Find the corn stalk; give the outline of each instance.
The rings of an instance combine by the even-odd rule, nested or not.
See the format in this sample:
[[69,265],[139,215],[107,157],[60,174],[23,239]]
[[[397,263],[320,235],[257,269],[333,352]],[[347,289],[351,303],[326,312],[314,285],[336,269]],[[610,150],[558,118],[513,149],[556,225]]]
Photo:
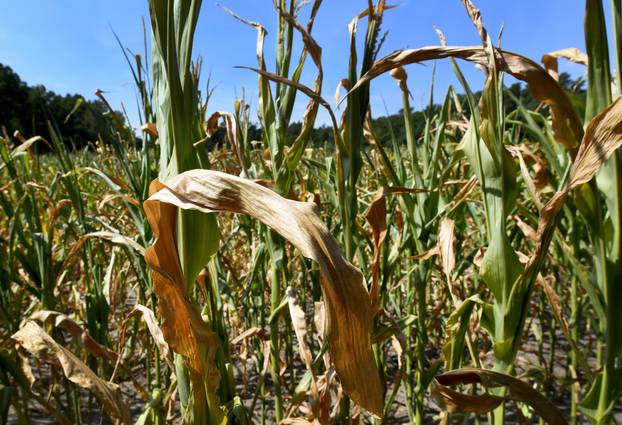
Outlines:
[[[197,82],[192,73],[192,51],[194,35],[202,0],[149,0],[149,7],[152,30],[152,61],[154,109],[157,120],[158,141],[160,146],[159,180],[166,181],[184,171],[197,168],[202,164],[207,164],[206,151],[196,148],[198,116],[197,112],[198,98]],[[214,214],[203,215],[193,211],[179,210],[177,218],[177,229],[176,236],[179,259],[185,282],[187,297],[192,298],[194,284],[199,274],[216,251],[219,243],[218,229]],[[181,404],[185,419],[190,423],[220,423],[222,416],[218,399],[206,388],[212,383],[204,382],[212,371],[204,370],[203,376],[189,375],[187,362],[177,353],[175,361]],[[208,347],[202,346],[201,351],[207,351]]]
[[[622,394],[622,386],[620,382],[622,371],[617,363],[622,355],[622,323],[615,309],[615,302],[622,294],[622,199],[622,152],[616,151],[597,176],[597,181],[592,186],[595,195],[593,205],[590,209],[593,215],[588,219],[595,251],[596,279],[605,310],[605,320],[601,321],[599,331],[602,335],[597,356],[598,365],[602,368],[602,373],[598,374],[580,406],[583,413],[593,422],[599,424],[611,423],[613,406]],[[585,121],[589,121],[597,113],[612,102],[612,86],[606,26],[602,0],[586,0],[585,33],[588,61],[588,88]],[[621,50],[619,41],[620,31],[620,4],[616,1],[612,1],[612,10],[614,21],[615,57],[617,73],[617,87],[620,87],[619,78]],[[613,228],[613,235],[610,234],[609,228]]]

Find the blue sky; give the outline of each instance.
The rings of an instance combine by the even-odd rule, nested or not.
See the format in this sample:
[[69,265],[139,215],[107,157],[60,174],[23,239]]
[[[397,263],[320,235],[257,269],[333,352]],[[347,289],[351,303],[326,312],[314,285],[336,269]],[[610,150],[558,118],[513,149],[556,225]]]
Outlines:
[[[113,28],[124,44],[133,51],[142,52],[143,39],[141,17],[148,19],[147,0],[0,0],[3,18],[0,27],[0,63],[10,66],[30,85],[41,84],[58,93],[79,93],[90,99],[97,88],[105,91],[111,104],[118,109],[124,102],[131,118],[135,121],[135,93],[130,72],[112,33]],[[220,4],[251,20],[263,23],[269,34],[266,44],[268,66],[273,65],[276,22],[271,0],[204,0],[196,35],[194,52],[203,56],[203,69],[205,76],[209,73],[216,88],[209,110],[231,110],[235,97],[244,89],[252,105],[257,103],[257,78],[251,71],[232,68],[237,65],[256,66],[255,53],[256,31],[233,19],[220,8]],[[568,47],[578,47],[584,51],[583,28],[584,0],[476,0],[475,4],[482,10],[485,25],[494,38],[504,23],[503,47],[526,55],[537,61],[547,52]],[[381,55],[397,49],[439,44],[432,25],[439,27],[452,45],[478,44],[478,37],[459,0],[397,0],[389,2],[400,6],[386,12],[383,29],[390,31]],[[348,62],[348,38],[347,25],[353,16],[365,7],[367,0],[325,0],[319,12],[313,34],[323,50],[323,61],[325,72],[324,97],[332,100],[337,83],[346,75]],[[375,116],[384,115],[386,107],[389,112],[396,112],[401,106],[401,95],[391,77],[382,76],[372,86],[372,109]],[[417,110],[427,103],[432,73],[432,64],[409,66],[409,84]],[[434,95],[439,101],[449,84],[458,84],[448,62],[438,62]],[[465,62],[462,68],[474,89],[480,89],[483,80],[481,73]],[[302,81],[310,85],[315,74],[310,59]],[[306,105],[305,97],[299,96],[294,113],[299,120]],[[560,68],[578,76],[584,71],[580,66],[566,63]],[[318,122],[325,123],[329,120],[323,111]]]

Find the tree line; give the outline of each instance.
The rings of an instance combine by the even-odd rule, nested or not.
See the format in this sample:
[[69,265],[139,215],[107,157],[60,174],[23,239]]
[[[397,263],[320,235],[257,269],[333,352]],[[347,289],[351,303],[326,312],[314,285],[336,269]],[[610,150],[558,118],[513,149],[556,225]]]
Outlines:
[[49,133],[48,122],[57,128],[65,141],[73,148],[82,148],[100,139],[105,143],[110,143],[114,135],[112,129],[112,122],[109,112],[103,102],[99,100],[87,100],[77,94],[60,95],[47,89],[42,85],[29,86],[8,66],[0,64],[0,125],[4,126],[9,134],[19,131],[24,137],[30,137],[36,135],[47,136]]
[[[8,66],[0,64],[0,125],[5,127],[9,135],[17,131],[26,137],[37,135],[45,136],[49,134],[48,124],[54,125],[70,148],[81,149],[97,141],[111,143],[120,122],[115,123],[107,106],[100,100],[87,100],[77,94],[60,95],[46,89],[43,85],[29,86]],[[374,118],[372,122],[376,135],[381,143],[389,144],[393,137],[399,142],[405,143],[406,137],[403,122],[403,109],[396,113]],[[526,108],[532,110],[538,107],[539,103],[524,85],[518,82],[511,85],[506,89]],[[440,105],[433,104],[419,111],[410,110],[416,137],[425,129],[426,117],[431,116],[440,109]],[[560,73],[560,84],[575,98],[585,97],[584,81],[573,79],[568,73]],[[309,146],[320,146],[333,144],[332,127],[322,125],[313,130]],[[248,129],[249,140],[261,140],[261,130],[258,124],[251,124]],[[290,124],[288,132],[293,139],[301,130],[301,122]],[[515,100],[510,96],[504,96],[506,111],[510,111],[516,108]],[[217,143],[224,138],[224,131],[219,131],[212,140]],[[457,97],[461,104],[466,105],[465,96],[458,93]],[[117,120],[123,120],[123,114],[114,111]],[[481,91],[474,94],[479,98]]]

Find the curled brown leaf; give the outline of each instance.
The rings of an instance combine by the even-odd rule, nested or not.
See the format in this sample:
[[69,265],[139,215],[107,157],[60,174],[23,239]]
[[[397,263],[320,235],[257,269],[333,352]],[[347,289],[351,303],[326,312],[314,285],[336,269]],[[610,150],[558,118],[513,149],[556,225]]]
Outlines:
[[203,170],[191,170],[174,177],[164,185],[160,184],[154,189],[158,190],[145,202],[145,209],[157,237],[156,244],[148,249],[146,256],[149,264],[154,270],[154,288],[161,302],[160,310],[165,312],[169,320],[179,320],[181,308],[188,315],[182,329],[175,327],[175,335],[166,335],[166,329],[162,326],[167,340],[174,349],[183,348],[191,359],[195,356],[192,338],[197,339],[201,330],[190,317],[192,313],[183,294],[183,281],[174,242],[175,219],[177,208],[197,210],[208,213],[222,211],[248,215],[257,219],[279,233],[301,251],[303,255],[319,263],[321,274],[321,284],[326,304],[326,331],[330,344],[329,349],[344,389],[354,401],[377,416],[382,416],[383,406],[382,386],[371,348],[371,334],[374,314],[370,297],[365,287],[362,273],[345,259],[336,241],[318,215],[314,204],[289,200],[264,187],[245,179],[215,171]]
[[[219,384],[219,374],[214,362],[217,345],[217,338],[203,321],[198,310],[186,296],[185,282],[181,269],[176,242],[177,207],[149,198],[144,204],[144,210],[155,236],[155,243],[146,250],[144,258],[153,271],[153,291],[158,297],[158,309],[162,319],[161,327],[164,338],[170,347],[182,356],[186,361],[191,371],[196,375],[209,374],[209,390],[214,394]],[[165,187],[159,181],[153,181],[150,188],[150,193],[156,193]],[[201,355],[199,348],[200,344],[208,348],[207,355]]]
[[529,384],[511,376],[487,370],[471,368],[464,368],[447,372],[435,378],[432,388],[432,395],[440,407],[450,412],[464,412],[483,413],[493,410],[505,400],[500,397],[488,394],[478,395],[469,395],[460,393],[450,388],[451,385],[479,383],[486,388],[506,387],[508,391],[510,399],[528,404],[543,420],[552,425],[563,425],[567,423],[559,410],[549,401],[539,393]]

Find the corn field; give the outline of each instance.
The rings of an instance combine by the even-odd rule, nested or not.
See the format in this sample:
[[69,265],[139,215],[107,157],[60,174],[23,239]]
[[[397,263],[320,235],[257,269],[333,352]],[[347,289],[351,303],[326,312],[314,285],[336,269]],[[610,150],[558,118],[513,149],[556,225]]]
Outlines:
[[[323,51],[314,38],[314,20],[322,18],[321,0],[264,0],[278,23],[275,47],[267,45],[264,25],[247,20],[243,11],[222,10],[234,29],[257,33],[256,55],[240,66],[257,76],[257,98],[232,98],[230,111],[213,111],[192,46],[202,0],[150,0],[144,51],[136,55],[121,45],[120,60],[126,59],[138,96],[140,132],[134,132],[108,104],[116,138],[112,144],[96,143],[84,150],[71,150],[54,122],[46,135],[24,135],[5,127],[0,137],[0,423],[119,424],[301,424],[486,423],[613,424],[622,422],[622,315],[614,305],[622,300],[622,136],[622,0],[611,0],[611,17],[606,17],[603,0],[585,0],[585,53],[569,46],[536,59],[505,50],[486,30],[485,15],[469,0],[461,1],[482,44],[474,46],[450,45],[438,29],[438,45],[379,54],[386,35],[383,15],[399,12],[383,0],[361,2],[361,13],[347,25],[350,47],[335,100],[325,95],[335,89],[324,86]],[[449,61],[460,85],[447,87],[438,108],[430,101],[422,132],[414,131],[407,65]],[[390,74],[403,101],[403,138],[379,139],[370,105],[370,89],[380,75]],[[561,87],[557,62],[568,59],[585,67],[586,97]],[[524,82],[540,106],[530,109],[503,84],[506,75]],[[320,145],[310,142],[321,109],[330,117],[331,136]],[[484,87],[471,87],[461,69],[477,66],[485,77]],[[250,139],[249,125],[259,122],[260,140]],[[302,116],[293,114],[296,99],[307,102]],[[304,83],[303,69],[314,77]],[[50,153],[37,153],[42,144]]]

